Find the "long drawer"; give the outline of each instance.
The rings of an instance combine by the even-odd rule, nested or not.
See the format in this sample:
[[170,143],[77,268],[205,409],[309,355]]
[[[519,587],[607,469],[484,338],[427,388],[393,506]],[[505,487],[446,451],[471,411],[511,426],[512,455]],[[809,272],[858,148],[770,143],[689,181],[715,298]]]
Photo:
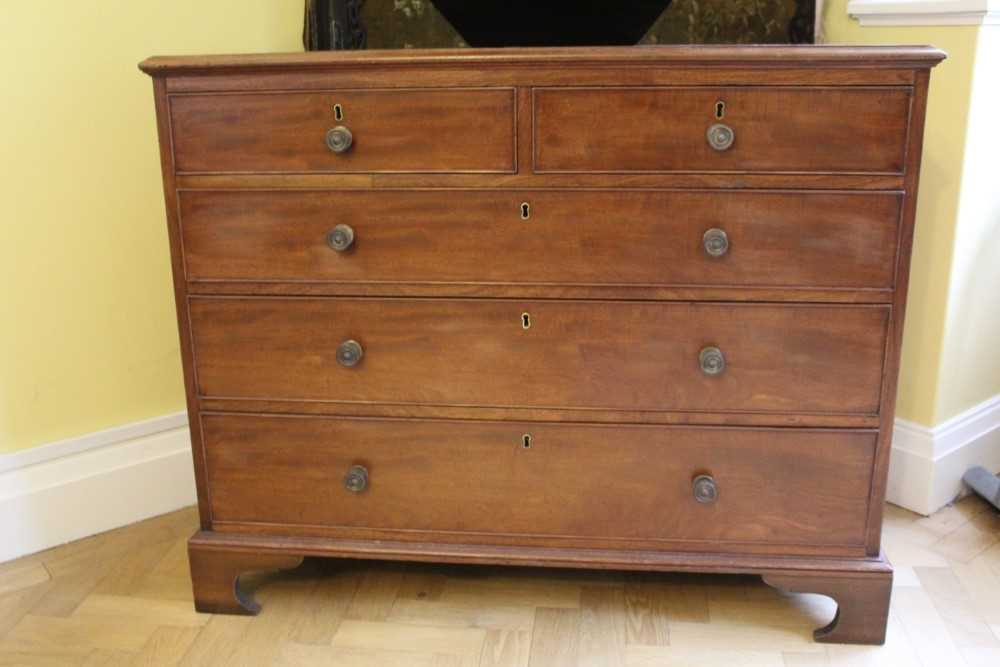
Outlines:
[[543,172],[657,172],[680,171],[862,172],[902,173],[906,152],[906,134],[909,118],[910,90],[903,87],[831,88],[809,87],[748,87],[670,88],[541,88],[534,91],[535,170]]
[[[608,191],[346,191],[182,191],[178,200],[188,280],[226,280],[397,283],[656,285],[891,289],[893,285],[901,196],[895,193]],[[339,229],[353,235],[339,246],[328,238]]]
[[187,95],[171,97],[170,112],[176,168],[181,172],[316,172],[339,173],[376,172],[511,172],[515,170],[514,91],[510,88],[472,89],[341,90],[330,92],[292,92],[227,95]]
[[206,414],[202,422],[213,522],[268,523],[273,534],[286,525],[399,531],[399,539],[421,539],[422,531],[476,535],[525,535],[610,540],[689,541],[691,549],[706,548],[700,541],[771,544],[854,545],[862,544],[876,435],[868,431],[657,427],[355,419]]
[[600,409],[876,414],[878,409],[889,307],[523,300],[191,297],[189,305],[198,391],[204,397],[335,401],[416,404]]

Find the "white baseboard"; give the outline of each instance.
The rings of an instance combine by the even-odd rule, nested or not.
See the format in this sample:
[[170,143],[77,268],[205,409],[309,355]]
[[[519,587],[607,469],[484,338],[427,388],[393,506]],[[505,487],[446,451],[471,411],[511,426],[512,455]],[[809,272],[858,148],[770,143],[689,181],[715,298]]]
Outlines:
[[969,467],[980,465],[993,472],[1000,470],[1000,394],[933,428],[898,419],[895,425],[887,491],[888,501],[924,515],[931,514],[953,500],[965,490],[961,477]]
[[178,509],[196,503],[196,494],[186,413],[177,413],[0,456],[0,563],[12,559]]

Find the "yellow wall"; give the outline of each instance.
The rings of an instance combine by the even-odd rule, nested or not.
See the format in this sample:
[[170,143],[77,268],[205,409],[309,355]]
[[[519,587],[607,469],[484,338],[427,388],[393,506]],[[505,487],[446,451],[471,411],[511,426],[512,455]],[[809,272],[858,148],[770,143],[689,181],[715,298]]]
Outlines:
[[184,401],[170,274],[150,80],[135,68],[140,59],[153,54],[283,51],[300,49],[303,0],[103,0],[96,2],[4,2],[0,24],[0,80],[4,89],[0,113],[0,197],[4,232],[0,248],[3,322],[0,331],[0,452],[7,452],[183,409]]
[[981,27],[978,37],[960,198],[945,323],[936,417],[937,424],[1000,393],[1000,297],[996,294],[1000,281],[1000,183],[996,163],[1000,150],[1000,135],[997,131],[996,121],[1000,98],[1000,24]]
[[846,10],[847,0],[826,0],[824,14],[824,40],[829,43],[931,44],[946,51],[949,58],[932,71],[926,126],[909,294],[896,416],[932,427],[945,418],[939,409],[941,373],[949,295],[969,112],[969,105],[979,28],[975,26],[862,27],[856,20],[849,18]]

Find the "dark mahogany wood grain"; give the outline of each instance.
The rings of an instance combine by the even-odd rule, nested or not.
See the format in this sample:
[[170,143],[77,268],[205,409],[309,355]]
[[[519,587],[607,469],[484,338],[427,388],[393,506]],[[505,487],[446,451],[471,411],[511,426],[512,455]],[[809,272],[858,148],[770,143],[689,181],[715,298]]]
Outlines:
[[[493,89],[407,90],[340,90],[329,92],[231,95],[191,95],[170,97],[170,109],[176,165],[179,172],[337,172],[515,172],[514,89]],[[346,126],[353,134],[353,146],[344,154],[333,154],[325,144],[326,131],[336,126]],[[335,120],[334,107],[337,103],[343,107],[343,121]]]
[[[709,286],[892,289],[901,196],[892,194],[743,191],[721,193],[709,191],[627,191],[462,190],[448,193],[446,203],[437,190],[335,190],[327,191],[183,191],[179,198],[188,280],[287,282],[633,285],[638,286]],[[355,231],[354,245],[348,252],[333,252],[324,239],[335,224],[349,224]],[[715,259],[705,252],[701,238],[710,227],[725,230],[731,247],[725,256]],[[530,204],[530,219],[521,219],[521,203]]]
[[[519,546],[523,547],[607,550],[623,550],[642,549],[678,553],[711,553],[734,555],[758,555],[793,554],[800,557],[817,558],[864,558],[865,554],[863,545],[842,545],[802,542],[793,545],[763,541],[735,541],[704,539],[623,539],[608,537],[580,536],[564,536],[542,533],[482,533],[430,530],[420,530],[421,542],[455,545],[472,543],[490,546]],[[321,538],[330,540],[369,541],[404,541],[410,533],[396,529],[381,529],[331,525],[232,521],[217,520],[213,522],[213,531],[242,535]]]
[[[905,178],[898,174],[854,174],[846,173],[824,174],[747,172],[651,173],[621,173],[615,174],[581,173],[536,174],[526,169],[516,174],[474,174],[452,173],[416,174],[339,174],[327,173],[265,174],[178,174],[176,180],[178,190],[207,189],[279,188],[316,189],[356,189],[360,188],[397,189],[403,188],[492,189],[520,188],[573,189],[748,189],[842,191],[846,190],[902,192]],[[531,165],[530,153],[519,164]],[[522,136],[530,136],[530,127]]]
[[[294,566],[303,555],[633,569],[758,573],[778,588],[829,595],[840,605],[836,621],[817,635],[819,642],[879,643],[884,637],[892,570],[879,548],[930,70],[945,54],[930,47],[684,47],[401,51],[153,58],[140,66],[153,76],[169,234],[202,529],[190,542],[196,607],[210,612],[247,613],[256,607],[238,591],[240,572]],[[720,99],[737,141],[718,154],[704,140]],[[698,506],[688,494],[695,472],[711,472],[721,484],[718,503]],[[342,256],[326,248],[323,235],[337,222],[356,228],[356,247]],[[700,236],[709,225],[727,230],[731,251],[720,261],[705,257]],[[722,347],[728,366],[718,378],[701,374],[697,352],[708,344]],[[341,477],[352,462],[369,466],[371,486],[359,496],[344,491]],[[351,128],[356,144],[343,156],[328,151],[323,135],[337,123]],[[347,337],[361,341],[366,355],[355,369],[338,366],[334,350]],[[533,207],[530,221],[517,215],[522,200]]]
[[623,300],[746,302],[782,302],[850,304],[891,304],[894,290],[857,288],[766,288],[738,286],[692,286],[548,284],[504,283],[453,283],[433,282],[411,283],[345,282],[268,282],[237,280],[201,280],[188,282],[187,293],[193,295],[229,295],[399,297],[425,297],[553,299]]
[[694,64],[683,66],[652,62],[627,66],[573,66],[540,61],[529,67],[499,63],[475,66],[469,64],[433,67],[407,65],[379,68],[340,63],[323,68],[282,71],[220,71],[212,75],[184,73],[167,78],[169,93],[180,94],[203,92],[246,92],[295,89],[325,91],[337,88],[452,87],[477,87],[487,80],[498,86],[514,86],[526,89],[537,86],[667,86],[690,85],[739,86],[751,85],[800,86],[832,86],[913,85],[915,70],[877,67],[834,67],[823,69],[802,67],[764,68],[746,67],[742,68],[708,67]]
[[816,642],[882,645],[885,641],[893,577],[891,570],[886,572],[856,573],[846,573],[838,571],[801,574],[765,573],[762,579],[770,585],[791,592],[821,594],[833,598],[838,604],[836,616],[830,624],[813,632]]
[[[204,415],[201,420],[207,449],[213,520],[326,525],[404,531],[418,541],[423,530],[478,534],[486,541],[494,533],[630,540],[690,540],[779,544],[858,545],[863,541],[874,432],[532,424],[512,422],[464,422]],[[697,474],[712,474],[720,490],[717,502],[706,505],[695,501],[691,483]],[[358,494],[344,489],[343,477],[354,463],[369,470],[369,487]],[[530,434],[530,446],[525,449],[523,435]],[[811,519],[823,515],[822,525]]]
[[241,590],[239,578],[243,574],[259,571],[295,568],[303,562],[303,556],[292,553],[259,553],[218,549],[191,540],[188,549],[189,562],[196,610],[205,613],[223,613],[243,615],[256,615],[260,610],[260,606],[247,591]]
[[430,561],[453,563],[491,564],[605,569],[756,574],[809,575],[813,573],[880,574],[892,571],[884,556],[847,558],[832,556],[811,557],[752,554],[720,554],[709,552],[671,552],[636,549],[573,549],[474,544],[440,544],[432,542],[406,542],[387,540],[335,540],[306,536],[285,536],[224,533],[216,531],[200,531],[191,538],[191,544],[219,551],[266,554],[281,551],[309,556],[323,556],[339,558],[371,558],[390,561],[397,560]]
[[200,407],[198,399],[188,317],[186,282],[184,278],[184,254],[178,217],[175,176],[170,136],[171,131],[165,80],[155,78],[153,87],[164,194],[171,262],[174,303],[176,308],[177,322],[188,418],[188,428],[191,441],[200,523],[202,529],[211,529],[211,523],[205,476],[204,450],[201,444],[200,427],[197,423]]
[[290,400],[233,398],[215,398],[206,396],[198,400],[202,410],[223,412],[361,416],[396,418],[424,418],[558,422],[586,422],[639,424],[729,426],[861,428],[865,429],[878,428],[880,420],[879,415],[813,413],[684,411],[615,410],[560,407],[556,408],[465,406],[448,406],[417,404],[356,403]]
[[730,71],[731,75],[750,75],[746,68],[759,68],[763,70],[800,69],[821,73],[825,70],[847,69],[864,71],[868,76],[877,76],[878,69],[909,70],[932,67],[945,58],[945,52],[930,46],[835,45],[812,46],[750,45],[711,46],[707,45],[678,45],[673,46],[613,47],[549,47],[543,48],[378,50],[265,54],[169,56],[151,57],[139,64],[140,69],[153,76],[208,75],[247,73],[257,75],[272,73],[288,75],[295,72],[332,70],[339,67],[392,71],[398,68],[422,67],[431,74],[439,69],[460,68],[479,70],[500,66],[520,66],[546,64],[574,70],[618,65],[624,69],[653,66],[674,68],[722,68]]
[[915,75],[917,79],[914,91],[914,101],[909,130],[906,175],[906,191],[900,229],[899,254],[896,266],[895,290],[892,314],[889,324],[888,340],[883,368],[884,378],[880,409],[880,433],[871,492],[870,513],[868,527],[867,551],[871,556],[880,552],[881,512],[885,498],[891,445],[892,441],[902,346],[903,327],[905,316],[916,215],[917,195],[921,161],[921,143],[924,131],[929,80],[929,71],[918,71]]
[[[875,414],[878,405],[888,309],[874,306],[784,306],[682,303],[501,300],[190,298],[190,313],[200,395],[208,397],[259,398],[417,404],[759,412],[823,412]],[[722,349],[728,367],[720,376],[706,376],[699,368],[699,350],[714,345]],[[357,367],[343,368],[335,360],[337,346],[349,338],[361,342],[365,356]],[[522,313],[530,314],[530,330],[522,328]]]
[[191,548],[211,553],[220,561],[230,560],[229,571],[249,569],[273,556],[291,554],[340,558],[370,558],[455,563],[693,572],[760,574],[765,582],[788,591],[816,593],[831,596],[839,605],[833,623],[814,632],[817,641],[831,643],[880,644],[884,642],[889,598],[891,594],[892,570],[883,555],[871,558],[836,558],[741,554],[690,553],[640,550],[609,550],[407,542],[380,540],[335,540],[311,537],[237,535],[214,532],[200,532],[191,538]]
[[[534,89],[534,167],[536,172],[633,172],[694,171],[865,172],[900,173],[903,168],[910,101],[909,88],[603,88]],[[723,123],[735,130],[735,141],[727,151],[715,151],[706,140],[706,130],[715,123]],[[725,103],[724,117],[719,121],[715,115],[717,102]]]

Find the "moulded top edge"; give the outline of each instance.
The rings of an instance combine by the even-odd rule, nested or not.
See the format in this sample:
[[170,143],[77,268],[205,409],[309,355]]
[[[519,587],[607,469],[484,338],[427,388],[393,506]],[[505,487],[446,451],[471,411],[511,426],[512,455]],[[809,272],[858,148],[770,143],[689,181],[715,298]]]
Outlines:
[[425,49],[330,51],[270,54],[182,56],[158,56],[149,58],[138,64],[141,70],[151,75],[246,72],[281,69],[292,70],[313,70],[381,66],[538,66],[553,65],[566,66],[635,65],[691,67],[753,67],[772,68],[803,67],[841,67],[931,68],[947,56],[944,52],[932,46],[820,45],[649,45],[626,47],[505,48],[497,49]]

